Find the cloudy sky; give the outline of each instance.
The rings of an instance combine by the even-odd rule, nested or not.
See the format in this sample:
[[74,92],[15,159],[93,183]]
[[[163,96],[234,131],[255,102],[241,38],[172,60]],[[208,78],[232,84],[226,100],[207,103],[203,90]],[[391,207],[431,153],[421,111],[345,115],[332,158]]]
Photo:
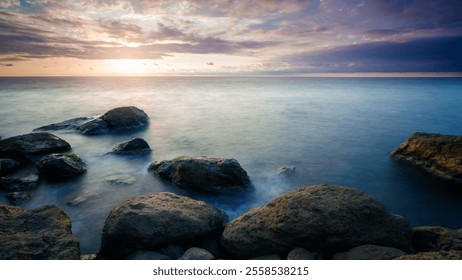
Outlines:
[[146,0],[0,0],[0,75],[203,75],[214,74],[251,75],[300,75],[314,73],[431,72],[462,72],[462,0],[303,0],[298,1],[254,0],[200,0],[178,1]]

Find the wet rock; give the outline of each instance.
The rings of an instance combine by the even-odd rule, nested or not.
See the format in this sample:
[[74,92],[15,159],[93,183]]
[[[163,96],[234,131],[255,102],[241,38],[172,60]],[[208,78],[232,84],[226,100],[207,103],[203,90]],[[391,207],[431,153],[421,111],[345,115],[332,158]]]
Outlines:
[[371,244],[398,248],[404,250],[410,250],[411,244],[411,230],[407,221],[402,217],[390,214],[381,202],[355,189],[346,187],[329,185],[317,185],[304,187],[290,192],[277,198],[264,206],[252,209],[227,224],[222,236],[222,245],[236,257],[244,259],[267,254],[283,254],[295,247],[301,247],[311,251],[327,254],[343,251],[361,245]]
[[135,183],[136,182],[136,178],[128,174],[120,174],[116,175],[112,175],[105,178],[105,181],[115,185],[131,185]]
[[25,260],[46,259],[51,260],[80,259],[80,250],[79,243],[76,237],[72,235],[71,228],[71,220],[64,212],[55,206],[48,205],[34,210],[24,210],[18,207],[0,204],[0,259],[9,260]]
[[180,258],[184,253],[185,251],[182,246],[173,244],[169,244],[168,246],[160,248],[159,250],[156,250],[160,253],[167,256],[171,259],[175,260]]
[[229,159],[205,157],[188,157],[184,156],[169,160],[154,163],[150,165],[149,170],[153,170],[160,178],[166,179],[171,181],[178,186],[184,188],[189,188],[202,191],[211,192],[216,192],[222,190],[233,190],[246,188],[250,186],[250,180],[246,172],[235,159]]
[[71,178],[82,174],[86,172],[86,165],[84,161],[77,155],[73,153],[65,153],[63,154],[51,154],[44,157],[37,162],[36,165],[41,177],[42,176],[49,179],[62,179]]
[[153,251],[139,250],[132,254],[126,259],[129,260],[169,260],[171,259],[167,256],[157,252]]
[[280,256],[276,254],[271,254],[273,255],[267,255],[255,257],[250,259],[251,260],[281,260],[281,257]]
[[30,160],[34,156],[38,156],[58,152],[64,152],[70,150],[71,148],[70,144],[58,137],[52,134],[44,132],[33,133],[11,137],[6,139],[0,140],[0,158],[8,158],[17,160],[23,162]]
[[132,253],[138,250],[152,250],[168,244],[177,244],[187,240],[206,238],[212,235],[220,233],[227,219],[226,215],[221,211],[207,203],[171,193],[160,192],[134,198],[123,202],[112,209],[104,225],[101,248],[99,255],[101,259],[124,259]]
[[17,161],[12,159],[0,159],[0,176],[2,176],[10,173],[18,169],[20,165],[20,162]]
[[39,178],[37,175],[33,174],[25,177],[7,176],[5,176],[0,178],[0,190],[3,190],[9,192],[18,192],[27,190],[31,190],[36,188],[38,184]]
[[110,129],[115,130],[122,130],[136,128],[146,126],[149,122],[149,118],[147,114],[142,110],[136,107],[132,106],[122,107],[115,108],[110,110],[100,117],[101,119],[105,121]]
[[47,125],[34,129],[33,131],[46,131],[65,130],[74,130],[76,129],[84,123],[87,122],[93,118],[87,117],[77,117],[79,118],[75,118],[57,123],[55,123]]
[[288,176],[293,176],[291,175],[295,174],[296,169],[295,166],[281,166],[283,167],[279,167],[278,170],[277,169],[279,175]]
[[394,259],[396,260],[462,260],[462,251],[450,250],[452,251],[447,251],[425,252],[418,252],[420,253],[405,255]]
[[105,134],[109,132],[109,128],[106,122],[100,118],[96,118],[86,122],[77,127],[77,131],[85,135],[96,135]]
[[112,150],[112,153],[119,154],[143,154],[150,153],[151,149],[148,143],[143,139],[139,138],[137,138],[117,144]]
[[83,260],[95,260],[97,259],[97,255],[95,254],[84,254],[83,256],[82,254],[80,259]]
[[462,136],[452,136],[437,134],[419,133],[414,133],[414,134],[392,152],[391,157],[397,160],[403,161],[414,166],[416,166],[426,171],[443,179],[458,183],[462,183]]
[[362,245],[357,247],[353,248],[346,252],[341,252],[334,255],[332,259],[335,260],[391,260],[401,256],[406,255],[406,253],[398,249],[394,248],[381,246],[371,245]]
[[314,260],[318,259],[315,254],[303,248],[297,247],[290,251],[287,257],[287,260]]
[[11,192],[6,195],[7,199],[14,205],[19,205],[24,203],[30,201],[32,197],[29,193],[25,192]]
[[439,251],[462,250],[462,232],[459,231],[436,226],[423,226],[419,227],[413,228],[413,237],[412,244],[415,250],[419,252],[426,251]]
[[216,258],[211,254],[211,253],[206,250],[201,248],[193,247],[194,248],[190,248],[178,259],[181,260],[212,260]]

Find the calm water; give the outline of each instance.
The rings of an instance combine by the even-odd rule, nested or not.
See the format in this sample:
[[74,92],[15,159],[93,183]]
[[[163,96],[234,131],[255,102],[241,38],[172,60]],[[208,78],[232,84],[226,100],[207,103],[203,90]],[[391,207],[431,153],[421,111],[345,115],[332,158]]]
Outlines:
[[[414,225],[440,225],[453,228],[462,228],[462,196],[454,191],[454,187],[417,170],[393,161],[387,155],[415,131],[462,135],[462,79],[384,78],[233,78],[178,77],[161,78],[130,77],[126,78],[0,78],[0,136],[4,138],[29,132],[36,127],[76,117],[99,115],[114,107],[132,105],[143,109],[151,117],[151,124],[146,130],[123,134],[88,137],[68,132],[52,132],[69,142],[73,148],[87,163],[89,169],[87,174],[69,183],[42,183],[33,193],[33,200],[22,207],[35,208],[45,204],[56,204],[71,216],[74,232],[80,240],[83,253],[97,252],[99,245],[102,227],[109,211],[116,203],[131,197],[158,191],[169,191],[208,201],[228,213],[231,218],[297,187],[321,183],[329,183],[355,187],[381,200],[391,212],[403,215]],[[253,190],[234,197],[209,196],[188,192],[159,180],[146,171],[149,163],[155,160],[170,159],[182,155],[202,155],[219,157],[236,158],[247,171],[254,185]],[[149,142],[153,151],[148,157],[106,155],[115,143],[141,136]],[[113,185],[106,178],[113,175],[131,176],[135,182],[130,185]],[[296,166],[296,174],[289,179],[277,175],[277,167]],[[6,203],[4,193],[0,193],[0,202]],[[22,173],[35,172],[32,168]],[[67,205],[73,200],[79,203]]]

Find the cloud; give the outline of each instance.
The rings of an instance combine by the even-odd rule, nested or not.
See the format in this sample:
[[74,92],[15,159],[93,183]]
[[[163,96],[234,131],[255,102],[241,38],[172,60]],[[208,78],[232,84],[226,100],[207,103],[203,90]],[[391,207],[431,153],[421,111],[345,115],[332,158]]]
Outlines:
[[1,66],[9,67],[13,67],[15,65],[10,63],[4,64],[4,63],[0,63]]

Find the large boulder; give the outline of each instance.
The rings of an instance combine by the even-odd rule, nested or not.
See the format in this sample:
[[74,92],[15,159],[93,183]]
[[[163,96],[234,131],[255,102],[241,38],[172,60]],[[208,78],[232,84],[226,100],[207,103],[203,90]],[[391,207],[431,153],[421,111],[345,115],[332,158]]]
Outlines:
[[149,145],[144,139],[140,138],[134,138],[134,139],[127,141],[125,141],[115,145],[112,150],[112,153],[119,154],[143,154],[150,153],[151,149]]
[[441,251],[458,250],[462,251],[462,231],[455,230],[437,226],[422,226],[413,228],[413,237],[412,244],[415,250],[419,252],[426,251]]
[[42,176],[49,179],[64,179],[74,177],[82,174],[86,172],[86,165],[84,161],[77,155],[73,153],[65,153],[63,154],[51,154],[44,157],[37,162],[36,165],[41,177]]
[[159,162],[155,162],[150,165],[149,169],[154,171],[160,178],[166,179],[171,181],[178,186],[184,188],[189,188],[201,191],[212,192],[223,190],[233,190],[247,188],[250,184],[250,180],[246,172],[235,159],[229,159],[205,157],[188,157],[184,156],[170,160],[166,160]]
[[381,202],[355,189],[346,187],[330,185],[316,185],[301,188],[290,192],[277,198],[266,205],[253,209],[230,222],[226,226],[222,236],[222,244],[231,253],[238,258],[248,258],[268,254],[284,254],[294,247],[301,247],[313,252],[319,252],[327,255],[337,252],[344,251],[356,246],[368,244],[386,246],[409,250],[411,241],[411,230],[407,221],[402,217],[390,214]]
[[49,205],[33,210],[24,210],[18,207],[0,204],[0,259],[9,260],[22,260],[45,259],[51,260],[80,259],[80,250],[79,243],[76,237],[72,235],[71,228],[71,220],[64,212],[55,206]]
[[70,144],[58,137],[52,134],[44,132],[33,133],[11,137],[6,139],[0,140],[0,158],[8,158],[18,160],[23,162],[28,161],[31,157],[58,152],[62,152],[70,150],[71,148]]
[[452,136],[437,134],[419,133],[414,133],[414,134],[392,152],[391,157],[397,160],[403,161],[426,171],[441,178],[458,183],[462,183],[462,136]]
[[132,253],[139,250],[152,250],[170,244],[176,244],[196,239],[205,238],[214,234],[220,234],[227,219],[226,214],[207,203],[171,193],[159,192],[131,199],[123,202],[112,209],[105,223],[102,236],[101,248],[99,255],[100,259],[125,259]]
[[149,122],[149,118],[147,114],[142,110],[138,108],[133,106],[127,107],[120,107],[112,109],[107,112],[100,117],[103,120],[107,123],[109,128],[118,130],[121,129],[127,129],[141,127],[147,125]]

